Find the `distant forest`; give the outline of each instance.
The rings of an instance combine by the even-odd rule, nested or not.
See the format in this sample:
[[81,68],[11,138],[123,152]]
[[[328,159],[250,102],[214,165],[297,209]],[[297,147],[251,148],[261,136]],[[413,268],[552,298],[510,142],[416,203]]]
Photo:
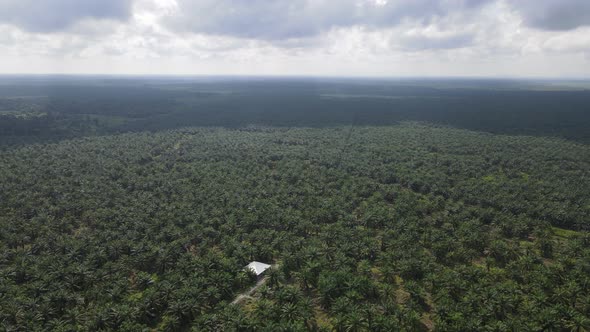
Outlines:
[[[243,79],[182,79],[4,78],[0,87],[0,330],[14,331],[590,331],[590,92],[549,82],[473,81],[383,81]],[[256,290],[237,303],[232,302],[257,283],[255,275],[243,269],[251,260],[273,264]]]
[[274,79],[208,80],[173,80],[105,79],[91,78],[74,80],[68,79],[9,80],[0,78],[0,135],[3,143],[14,144],[96,135],[150,130],[154,131],[191,126],[239,127],[249,125],[322,127],[344,125],[389,125],[405,121],[419,121],[499,134],[543,136],[555,136],[586,143],[590,142],[590,89],[570,88],[552,82],[443,80],[421,81],[402,80],[398,81]]

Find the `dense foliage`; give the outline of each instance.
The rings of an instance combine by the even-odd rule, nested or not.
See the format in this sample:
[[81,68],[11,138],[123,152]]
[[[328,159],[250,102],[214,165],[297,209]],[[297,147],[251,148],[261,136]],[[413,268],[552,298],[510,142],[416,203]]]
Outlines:
[[[140,330],[148,327],[160,330],[264,330],[413,331],[434,329],[440,331],[549,331],[590,329],[590,156],[589,146],[556,138],[498,135],[417,123],[384,126],[339,126],[319,128],[244,126],[233,128],[200,127],[84,138],[5,149],[0,158],[0,324],[4,330]],[[278,264],[252,298],[237,305],[229,304],[239,293],[253,285],[254,279],[241,268],[252,260]]]
[[390,125],[405,121],[421,121],[499,134],[563,137],[578,142],[590,143],[590,90],[559,87],[565,82],[446,80],[387,80],[232,79],[126,79],[75,78],[4,79],[0,76],[0,148],[7,145],[54,141],[78,137],[150,130],[155,131],[192,126],[217,126],[237,128],[252,124],[285,127],[320,127],[350,125]]

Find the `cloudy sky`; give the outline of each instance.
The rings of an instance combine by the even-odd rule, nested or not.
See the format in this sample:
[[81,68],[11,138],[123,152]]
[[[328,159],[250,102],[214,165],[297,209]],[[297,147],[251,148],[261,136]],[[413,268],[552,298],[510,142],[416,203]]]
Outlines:
[[249,75],[379,76],[480,76],[503,77],[590,77],[590,0],[0,0],[0,73],[33,73]]

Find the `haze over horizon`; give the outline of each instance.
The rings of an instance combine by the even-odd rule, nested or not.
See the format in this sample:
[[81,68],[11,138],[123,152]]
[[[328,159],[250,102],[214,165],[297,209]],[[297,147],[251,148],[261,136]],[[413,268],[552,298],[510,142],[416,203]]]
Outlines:
[[2,0],[0,7],[0,74],[105,74],[160,75],[297,75],[320,76],[431,77],[445,76],[468,77],[511,77],[584,78],[590,76],[590,2],[583,0],[550,1],[454,0],[347,0],[337,1],[315,0],[274,1],[262,0],[247,1],[215,0],[48,0],[38,3],[32,0]]

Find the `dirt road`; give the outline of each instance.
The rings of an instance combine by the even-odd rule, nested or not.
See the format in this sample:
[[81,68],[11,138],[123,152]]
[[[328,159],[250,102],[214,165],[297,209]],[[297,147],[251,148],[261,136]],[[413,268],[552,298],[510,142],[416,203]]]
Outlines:
[[[257,282],[255,286],[237,296],[231,303],[232,304],[237,304],[243,300],[249,298],[251,298],[251,295],[259,288],[266,283],[268,279],[268,275],[266,276],[265,276]],[[273,265],[272,268],[277,270],[278,266],[279,265]]]

